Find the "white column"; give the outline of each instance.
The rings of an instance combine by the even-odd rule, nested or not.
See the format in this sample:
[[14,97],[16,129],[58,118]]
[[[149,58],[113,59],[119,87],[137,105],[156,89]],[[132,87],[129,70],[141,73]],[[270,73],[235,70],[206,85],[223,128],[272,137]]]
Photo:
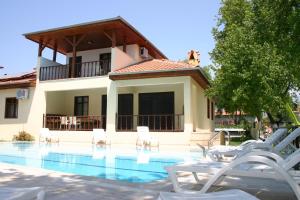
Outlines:
[[116,116],[118,105],[118,98],[116,82],[114,81],[110,81],[110,83],[107,88],[107,114],[106,119],[107,121],[106,130],[108,133],[112,133],[116,132]]
[[190,78],[188,77],[184,82],[184,132],[187,133],[191,133],[193,130],[192,109],[192,86]]
[[[138,92],[134,91],[133,94],[134,95],[133,98],[133,115],[138,115],[139,102],[138,95],[139,95]],[[137,117],[134,117],[133,119],[134,121],[133,120],[133,125],[134,127],[132,128],[136,128],[138,124],[137,123]]]

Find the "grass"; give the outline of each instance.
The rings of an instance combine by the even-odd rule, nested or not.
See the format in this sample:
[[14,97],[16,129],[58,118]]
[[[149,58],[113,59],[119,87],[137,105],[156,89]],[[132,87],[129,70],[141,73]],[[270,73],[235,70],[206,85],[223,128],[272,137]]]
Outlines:
[[244,142],[244,141],[252,139],[250,136],[240,136],[242,137],[238,137],[232,138],[230,140],[229,145],[233,146],[237,146]]
[[229,145],[234,146],[238,146],[244,141],[241,141],[241,138],[231,138],[230,143],[229,141]]

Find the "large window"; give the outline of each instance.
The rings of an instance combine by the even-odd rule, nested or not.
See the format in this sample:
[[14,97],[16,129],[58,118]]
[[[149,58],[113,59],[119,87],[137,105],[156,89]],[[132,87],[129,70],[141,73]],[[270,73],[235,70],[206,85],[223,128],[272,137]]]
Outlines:
[[77,96],[75,97],[74,106],[74,112],[75,116],[87,116],[88,114],[89,97],[87,96]]
[[6,98],[5,109],[5,118],[17,118],[18,116],[18,101],[17,99],[13,97],[14,98]]

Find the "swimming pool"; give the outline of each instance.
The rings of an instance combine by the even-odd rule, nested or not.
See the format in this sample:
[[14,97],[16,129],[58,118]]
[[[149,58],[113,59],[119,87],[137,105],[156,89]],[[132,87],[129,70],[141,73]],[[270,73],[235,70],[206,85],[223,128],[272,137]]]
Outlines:
[[26,166],[34,167],[63,172],[86,176],[93,176],[108,179],[125,181],[129,182],[144,183],[163,179],[167,178],[167,174],[163,167],[186,161],[191,161],[201,159],[202,152],[195,151],[191,152],[164,151],[154,150],[140,150],[133,148],[118,148],[87,146],[82,147],[77,145],[53,144],[21,143],[0,143],[0,162]]

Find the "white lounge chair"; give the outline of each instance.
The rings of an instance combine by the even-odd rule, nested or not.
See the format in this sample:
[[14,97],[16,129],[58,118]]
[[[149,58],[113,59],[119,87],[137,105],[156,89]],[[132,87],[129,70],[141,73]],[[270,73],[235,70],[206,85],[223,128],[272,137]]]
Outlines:
[[294,146],[293,141],[300,136],[300,128],[297,128],[289,134],[278,144],[274,147],[273,151],[278,154],[284,155],[288,155],[297,150],[297,147]]
[[67,129],[69,125],[69,122],[67,116],[61,116],[60,119],[60,131],[64,126],[64,129]]
[[49,140],[50,142],[51,138],[50,132],[48,128],[41,128],[40,131],[39,138],[39,142],[44,141],[48,142]]
[[191,194],[187,194],[168,192],[160,192],[160,194],[158,198],[158,200],[242,200],[240,199],[247,200],[259,200],[259,199],[241,190],[233,189],[231,190],[227,190],[218,192],[214,192],[202,194],[196,194],[198,195]]
[[[166,167],[170,180],[172,181],[175,192],[184,193],[194,193],[192,194],[204,193],[214,184],[216,183],[222,178],[226,176],[234,176],[243,177],[243,176],[255,178],[269,178],[277,180],[283,180],[287,182],[290,186],[294,192],[298,199],[300,199],[300,195],[299,180],[300,175],[299,172],[293,169],[300,161],[300,150],[298,150],[284,159],[278,155],[274,153],[265,151],[258,150],[250,153],[234,160],[230,163],[219,162],[215,162],[210,164],[200,163],[192,165],[181,165]],[[177,171],[192,172],[197,182],[201,182],[200,181],[196,173],[200,173],[211,177],[209,179],[205,184],[200,191],[195,191],[187,190],[181,187],[177,179]]]
[[75,116],[70,116],[68,122],[69,126],[69,130],[70,128],[71,130],[73,125],[76,131],[77,127],[80,128],[81,128],[81,120],[79,119]]
[[214,147],[207,152],[207,154],[211,159],[219,161],[224,160],[229,158],[233,158],[239,154],[244,152],[245,153],[249,152],[253,149],[261,149],[265,150],[272,151],[274,146],[278,144],[285,137],[287,133],[287,129],[285,128],[281,128],[276,131],[263,142],[259,140],[249,140],[236,147],[232,146],[223,146],[221,145]]
[[138,126],[137,128],[137,132],[138,136],[136,142],[136,146],[155,146],[159,147],[159,143],[158,139],[151,136],[149,131],[149,127],[145,126]]
[[59,134],[56,132],[52,132],[51,134],[48,128],[41,128],[40,131],[39,142],[43,141],[46,142],[59,142]]
[[93,136],[92,143],[95,144],[109,144],[110,142],[107,137],[107,134],[106,134],[104,129],[93,129]]
[[44,190],[40,187],[24,188],[20,188],[4,187],[0,187],[0,199],[3,200],[44,200],[45,194]]

